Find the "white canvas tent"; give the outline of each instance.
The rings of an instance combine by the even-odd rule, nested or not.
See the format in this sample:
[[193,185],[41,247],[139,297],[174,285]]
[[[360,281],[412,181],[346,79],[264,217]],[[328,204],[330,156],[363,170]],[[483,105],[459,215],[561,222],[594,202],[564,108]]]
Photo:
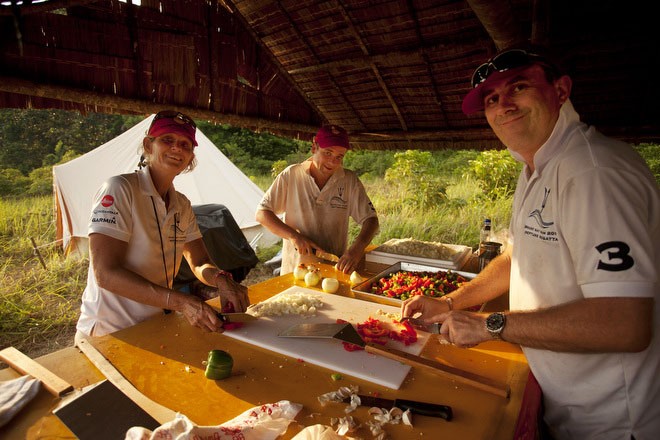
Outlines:
[[[56,203],[57,219],[57,237],[62,239],[65,252],[87,252],[87,231],[92,201],[95,194],[105,180],[114,175],[136,171],[139,158],[139,147],[154,115],[152,115],[114,139],[67,163],[53,167],[54,194]],[[280,240],[254,220],[256,209],[263,195],[263,191],[243,173],[198,129],[196,136],[199,145],[195,148],[198,165],[192,172],[181,174],[175,178],[174,183],[176,189],[187,196],[193,205],[212,204],[221,204],[227,207],[251,245],[269,246]]]

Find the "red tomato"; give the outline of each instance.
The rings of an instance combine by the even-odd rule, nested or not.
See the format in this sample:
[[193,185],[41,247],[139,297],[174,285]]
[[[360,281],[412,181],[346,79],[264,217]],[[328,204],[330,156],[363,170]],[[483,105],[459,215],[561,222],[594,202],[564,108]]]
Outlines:
[[345,350],[350,352],[363,350],[365,349],[357,345],[346,342],[342,342],[343,345]]

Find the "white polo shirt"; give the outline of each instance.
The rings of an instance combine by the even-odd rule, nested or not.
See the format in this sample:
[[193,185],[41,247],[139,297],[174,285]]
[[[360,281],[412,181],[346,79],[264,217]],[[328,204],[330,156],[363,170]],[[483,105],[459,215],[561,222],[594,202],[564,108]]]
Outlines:
[[[156,191],[147,167],[138,172],[111,177],[101,188],[94,198],[88,233],[100,233],[128,243],[125,267],[157,285],[170,287],[181,263],[183,244],[201,237],[190,202],[184,195],[175,191],[173,187],[169,190],[170,205],[167,212],[164,202]],[[159,313],[163,313],[162,309],[137,302],[99,287],[95,279],[93,268],[90,261],[87,283],[82,299],[81,313],[76,329],[88,335],[93,331],[94,336],[99,336],[131,326]]]
[[[562,108],[558,122],[551,136],[534,157],[535,170],[530,176],[528,167],[523,168],[515,193],[511,229],[514,244],[510,285],[510,310],[532,310],[593,297],[650,297],[655,299],[653,340],[645,352],[589,354],[565,353],[522,347],[531,367],[543,390],[546,420],[557,439],[630,439],[631,433],[638,440],[657,438],[660,428],[660,325],[658,277],[660,270],[660,193],[654,178],[640,156],[628,145],[608,138],[582,123],[569,101]],[[616,320],[606,324],[617,326]]]
[[[291,165],[278,175],[264,196],[258,209],[271,211],[278,215],[284,214],[283,222],[313,240],[326,251],[341,256],[347,248],[348,238],[349,217],[353,218],[356,223],[361,225],[366,219],[378,216],[360,180],[353,171],[340,168],[332,175],[321,191],[309,172],[313,161],[309,159],[301,163]],[[289,273],[300,263],[301,257],[290,240],[283,240],[281,274]],[[304,262],[319,261],[310,255]]]

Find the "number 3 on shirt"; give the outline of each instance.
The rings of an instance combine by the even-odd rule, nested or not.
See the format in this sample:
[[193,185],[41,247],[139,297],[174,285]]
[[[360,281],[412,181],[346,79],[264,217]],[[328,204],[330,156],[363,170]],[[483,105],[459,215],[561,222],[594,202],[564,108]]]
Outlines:
[[[601,244],[595,247],[599,252],[605,256],[608,262],[600,260],[598,264],[597,269],[609,271],[624,271],[634,266],[634,259],[629,254],[630,248],[626,243],[618,241],[612,241]],[[613,260],[620,260],[614,264],[613,265]]]

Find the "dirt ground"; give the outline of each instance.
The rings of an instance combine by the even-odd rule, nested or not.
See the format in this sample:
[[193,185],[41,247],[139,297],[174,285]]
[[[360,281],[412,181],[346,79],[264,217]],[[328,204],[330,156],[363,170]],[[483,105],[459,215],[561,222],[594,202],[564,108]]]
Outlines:
[[[65,328],[55,337],[45,341],[41,341],[36,337],[34,343],[27,349],[21,349],[25,354],[31,358],[36,358],[72,345],[75,333],[75,325]],[[263,263],[259,262],[256,267],[252,269],[242,284],[248,286],[261,282],[273,277],[272,268],[268,268]],[[6,366],[2,363],[0,363],[0,369]]]

